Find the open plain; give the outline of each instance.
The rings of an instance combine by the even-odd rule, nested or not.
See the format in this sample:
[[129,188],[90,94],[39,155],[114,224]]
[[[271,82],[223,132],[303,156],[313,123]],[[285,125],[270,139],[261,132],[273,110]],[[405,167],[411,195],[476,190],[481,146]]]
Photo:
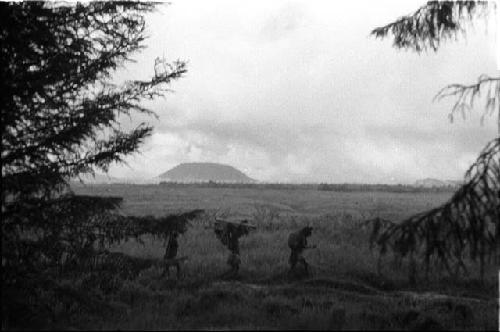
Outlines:
[[[451,197],[452,192],[395,193],[389,192],[335,192],[312,190],[283,190],[232,188],[201,188],[197,187],[171,188],[159,185],[115,185],[73,186],[74,193],[124,197],[121,213],[132,215],[152,215],[159,216],[195,209],[205,209],[206,215],[190,222],[187,232],[179,238],[179,256],[188,256],[179,280],[172,274],[161,278],[161,268],[154,266],[144,270],[134,280],[121,280],[112,296],[114,309],[99,319],[94,315],[71,321],[72,326],[79,328],[104,329],[298,329],[459,329],[496,329],[498,325],[498,297],[497,270],[493,265],[489,267],[484,281],[479,280],[475,265],[469,262],[469,275],[453,278],[437,268],[429,281],[419,274],[417,285],[409,285],[406,265],[395,265],[390,254],[382,259],[381,270],[377,270],[378,253],[369,248],[370,226],[363,221],[378,216],[396,221],[441,204]],[[229,252],[216,238],[212,228],[214,216],[247,218],[258,227],[240,241],[242,262],[238,278],[229,280],[220,277],[227,269],[226,260]],[[309,242],[317,245],[316,249],[307,250],[304,255],[313,272],[309,276],[288,273],[288,234],[307,225],[314,227]],[[153,238],[142,238],[140,242],[133,240],[117,244],[111,250],[146,259],[161,260],[166,244]]]

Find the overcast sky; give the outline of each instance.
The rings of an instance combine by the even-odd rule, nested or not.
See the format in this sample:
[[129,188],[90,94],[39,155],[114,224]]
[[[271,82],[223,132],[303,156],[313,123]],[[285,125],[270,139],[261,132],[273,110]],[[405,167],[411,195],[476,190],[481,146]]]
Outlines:
[[137,154],[127,158],[128,166],[112,166],[109,175],[119,177],[154,177],[182,162],[217,162],[231,165],[260,181],[304,182],[411,183],[420,178],[460,179],[485,144],[497,135],[496,118],[488,117],[482,127],[480,123],[481,107],[451,124],[447,116],[453,101],[432,102],[433,96],[444,86],[451,83],[473,83],[482,73],[496,75],[495,28],[486,29],[485,24],[476,24],[466,38],[444,44],[437,53],[418,54],[393,48],[391,39],[378,40],[368,35],[373,28],[392,22],[400,16],[412,13],[424,2],[416,1],[232,1],[175,1],[169,6],[164,6],[146,18],[149,38],[145,50],[134,56],[137,62],[128,64],[116,78],[150,78],[154,73],[154,59],[162,55],[169,61],[180,59],[188,61],[188,75],[170,85],[175,92],[146,105],[158,113],[159,119],[135,117],[133,121],[125,120],[123,126],[132,126],[146,120],[156,128]]

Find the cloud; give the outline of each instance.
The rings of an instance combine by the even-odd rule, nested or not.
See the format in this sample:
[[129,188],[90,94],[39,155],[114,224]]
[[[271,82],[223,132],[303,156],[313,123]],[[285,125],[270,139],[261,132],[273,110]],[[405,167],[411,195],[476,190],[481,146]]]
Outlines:
[[284,4],[269,17],[265,22],[260,32],[260,35],[263,40],[274,42],[292,34],[297,29],[307,21],[307,7],[300,3],[294,2],[288,2]]
[[445,179],[460,179],[467,168],[476,158],[479,152],[495,134],[492,126],[480,127],[478,123],[468,123],[457,126],[449,125],[445,127],[438,125],[431,127],[424,127],[403,125],[399,126],[387,125],[366,126],[364,146],[370,147],[363,152],[363,156],[370,156],[373,167],[383,174],[391,174],[397,178],[413,180],[426,177],[433,177]]
[[[255,178],[266,181],[363,182],[413,181],[425,177],[460,178],[486,142],[497,135],[494,121],[488,121],[484,127],[479,126],[480,109],[469,119],[450,124],[446,117],[452,101],[433,103],[432,98],[443,86],[456,82],[474,82],[481,73],[491,73],[495,68],[495,57],[488,45],[493,36],[470,33],[466,43],[452,42],[442,46],[438,53],[419,54],[394,50],[389,41],[382,41],[369,37],[370,30],[416,9],[420,5],[403,2],[365,3],[266,1],[244,2],[223,1],[211,2],[181,1],[147,17],[149,34],[148,47],[118,77],[144,78],[151,74],[155,57],[165,52],[168,59],[185,59],[189,61],[187,76],[171,84],[175,92],[148,104],[159,115],[160,121],[147,120],[156,127],[139,154],[128,158],[130,168],[112,167],[113,176],[139,175],[153,177],[182,162],[207,161],[231,164]],[[128,125],[132,126],[146,119],[139,117]]]
[[296,130],[271,123],[248,123],[236,122],[218,123],[206,121],[201,121],[196,123],[186,123],[182,125],[169,125],[165,124],[157,127],[155,132],[143,148],[139,159],[133,159],[134,167],[140,169],[148,169],[137,163],[137,161],[151,166],[148,168],[156,170],[171,167],[180,162],[199,161],[215,161],[227,163],[236,166],[255,178],[270,181],[277,178],[281,181],[292,180],[294,175],[305,176],[314,160],[305,156],[322,150],[333,133],[330,129],[311,126],[302,127]]

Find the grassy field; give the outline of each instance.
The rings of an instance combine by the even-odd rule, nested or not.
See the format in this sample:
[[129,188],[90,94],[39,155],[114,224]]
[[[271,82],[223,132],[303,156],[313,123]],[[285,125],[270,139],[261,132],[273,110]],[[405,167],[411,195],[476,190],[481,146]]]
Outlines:
[[128,214],[141,215],[151,214],[156,215],[192,209],[230,209],[233,216],[252,216],[256,206],[262,205],[278,210],[281,215],[311,216],[332,215],[340,213],[347,213],[360,217],[378,216],[394,219],[399,219],[438,205],[444,202],[451,197],[452,192],[406,193],[376,192],[341,192],[312,190],[273,190],[217,188],[199,188],[195,187],[181,188],[169,188],[165,186],[151,185],[108,185],[74,186],[75,192],[79,194],[98,195],[116,195],[124,198],[123,212]]
[[[361,221],[378,216],[398,220],[446,202],[452,193],[408,193],[362,192],[349,193],[308,190],[268,190],[213,188],[166,188],[154,185],[95,185],[73,187],[76,194],[123,196],[122,213],[133,215],[160,215],[200,208],[210,212],[204,217],[193,221],[186,234],[180,237],[179,256],[188,256],[181,278],[161,277],[161,269],[154,266],[141,272],[136,279],[124,281],[113,296],[113,302],[121,309],[105,314],[100,318],[82,316],[81,320],[61,321],[62,326],[96,329],[404,329],[498,329],[498,276],[496,267],[491,267],[484,282],[479,281],[474,265],[470,265],[471,274],[458,280],[449,279],[444,271],[435,271],[431,280],[423,281],[412,287],[408,284],[406,268],[394,266],[389,258],[385,260],[381,274],[376,273],[377,254],[370,251],[368,244],[369,231]],[[228,251],[218,240],[210,227],[211,217],[216,211],[227,216],[251,218],[258,228],[240,240],[242,265],[237,280],[225,280],[219,276],[227,269],[226,262]],[[288,234],[308,224],[314,228],[310,241],[319,247],[304,253],[312,268],[312,275],[306,277],[287,273],[289,250],[286,243]],[[115,246],[112,250],[143,258],[161,259],[165,244],[152,238],[143,238],[142,244],[132,240]]]

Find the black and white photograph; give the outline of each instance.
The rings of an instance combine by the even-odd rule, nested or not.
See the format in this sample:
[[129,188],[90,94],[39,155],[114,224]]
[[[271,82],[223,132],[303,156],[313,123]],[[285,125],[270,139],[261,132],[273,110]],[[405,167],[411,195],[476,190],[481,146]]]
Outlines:
[[500,331],[500,1],[357,0],[265,0],[73,1],[0,1],[1,117],[2,330],[313,330]]

